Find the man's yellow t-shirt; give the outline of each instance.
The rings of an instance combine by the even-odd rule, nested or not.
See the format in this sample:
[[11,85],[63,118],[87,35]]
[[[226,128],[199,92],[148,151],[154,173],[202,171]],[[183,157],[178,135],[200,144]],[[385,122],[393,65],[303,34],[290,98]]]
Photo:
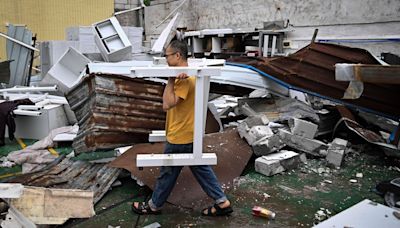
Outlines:
[[180,103],[167,111],[166,126],[166,134],[168,142],[174,144],[187,144],[193,142],[194,122],[194,109],[195,87],[195,77],[191,75],[191,77],[175,81],[174,91],[177,96],[183,99]]

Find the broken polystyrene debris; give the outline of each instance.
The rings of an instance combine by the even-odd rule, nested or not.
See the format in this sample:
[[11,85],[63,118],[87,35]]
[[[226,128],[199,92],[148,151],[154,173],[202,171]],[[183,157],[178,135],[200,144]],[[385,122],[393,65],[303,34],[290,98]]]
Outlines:
[[330,180],[324,180],[323,182],[326,183],[331,184],[334,183]]
[[352,183],[356,183],[359,182],[355,179],[350,179],[349,181]]
[[363,178],[363,173],[357,173],[356,176],[358,178]]

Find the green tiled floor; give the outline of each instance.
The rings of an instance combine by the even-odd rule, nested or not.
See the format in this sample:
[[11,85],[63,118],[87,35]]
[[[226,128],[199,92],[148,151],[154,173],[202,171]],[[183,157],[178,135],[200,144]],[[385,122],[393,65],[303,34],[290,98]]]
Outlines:
[[[325,160],[309,159],[307,165],[302,165],[298,168],[272,177],[267,177],[254,172],[254,164],[249,163],[242,176],[237,179],[234,186],[225,190],[233,205],[234,213],[229,217],[212,218],[200,216],[200,210],[208,205],[203,202],[195,202],[195,209],[182,208],[171,204],[166,204],[161,215],[139,216],[131,212],[130,205],[133,200],[143,200],[149,197],[152,192],[146,187],[140,187],[129,176],[120,180],[123,184],[110,190],[96,206],[96,216],[89,219],[79,219],[71,220],[62,227],[107,227],[107,225],[125,227],[141,227],[156,222],[160,223],[164,227],[296,227],[310,227],[315,222],[314,215],[320,208],[328,209],[333,215],[353,205],[366,198],[373,200],[379,203],[383,203],[383,199],[372,191],[376,184],[381,181],[390,179],[400,176],[400,172],[392,168],[394,159],[382,156],[381,151],[369,145],[362,154],[355,153],[348,155],[341,169],[326,169]],[[250,210],[256,205],[270,209],[276,213],[276,219],[271,221],[263,218],[253,217]],[[17,145],[8,145],[0,149],[0,154],[6,154],[8,150],[19,149]],[[70,151],[69,147],[55,149],[58,151]],[[355,178],[356,173],[363,173],[363,178]],[[349,179],[357,179],[358,183],[350,183]],[[1,174],[11,170],[0,169]],[[333,184],[325,183],[324,180],[331,180]]]

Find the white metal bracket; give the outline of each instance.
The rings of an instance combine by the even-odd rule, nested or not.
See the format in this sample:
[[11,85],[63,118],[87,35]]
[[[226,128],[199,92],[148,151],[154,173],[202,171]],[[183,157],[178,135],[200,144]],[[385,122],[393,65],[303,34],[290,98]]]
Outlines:
[[203,153],[202,149],[203,147],[203,139],[205,128],[206,113],[207,109],[209,90],[210,76],[219,76],[221,73],[221,67],[133,67],[131,70],[131,77],[175,77],[181,73],[186,73],[187,75],[196,76],[195,99],[195,108],[193,154],[137,154],[137,167],[162,166],[182,166],[205,165],[217,165],[217,158],[215,153]]

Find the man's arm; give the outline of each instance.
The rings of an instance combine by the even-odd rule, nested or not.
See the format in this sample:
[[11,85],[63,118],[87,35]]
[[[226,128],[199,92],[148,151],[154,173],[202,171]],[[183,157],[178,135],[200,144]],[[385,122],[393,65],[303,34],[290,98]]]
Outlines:
[[184,73],[181,74],[180,74],[175,78],[169,77],[168,82],[164,90],[163,97],[163,110],[166,111],[174,107],[182,101],[183,99],[177,96],[174,91],[175,79],[182,80],[183,80],[189,77]]
[[174,92],[175,78],[169,78],[166,86],[163,93],[163,110],[166,111],[174,107],[179,103],[182,98],[179,98]]

